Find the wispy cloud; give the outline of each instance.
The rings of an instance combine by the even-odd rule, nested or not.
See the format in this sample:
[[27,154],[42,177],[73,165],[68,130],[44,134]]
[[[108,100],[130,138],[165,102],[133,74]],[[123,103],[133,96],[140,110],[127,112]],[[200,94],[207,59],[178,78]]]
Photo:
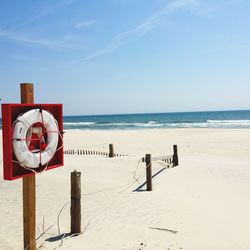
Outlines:
[[109,44],[105,47],[94,52],[88,55],[81,60],[86,61],[87,61],[103,55],[108,54],[114,51],[120,47],[136,37],[141,36],[154,29],[160,24],[161,18],[162,18],[181,8],[187,8],[197,3],[198,0],[175,0],[170,3],[164,6],[163,8],[146,19],[140,24],[137,26],[125,32],[120,33],[113,37],[113,38]]
[[38,13],[30,18],[29,18],[15,26],[12,27],[6,30],[6,32],[12,31],[24,26],[25,26],[38,20],[54,12],[59,8],[66,5],[70,4],[74,1],[72,0],[62,0],[57,3],[58,4],[53,5],[48,8],[44,10],[39,13]]
[[206,1],[200,0],[175,0],[163,6],[163,8],[146,19],[139,25],[125,32],[120,33],[113,37],[109,44],[105,47],[101,49],[95,51],[84,57],[81,61],[87,61],[93,59],[97,57],[111,53],[130,41],[135,38],[141,36],[154,29],[161,23],[162,18],[166,17],[176,11],[180,9],[187,9],[191,11],[197,15],[203,15],[223,9],[246,1],[247,0],[225,0],[221,2],[212,4]]
[[77,29],[86,28],[95,24],[99,21],[97,20],[92,20],[88,21],[82,22],[75,24],[75,28]]
[[201,1],[197,4],[197,8],[195,11],[196,14],[200,15],[204,15],[212,13],[223,10],[223,9],[234,6],[247,1],[247,0],[226,0],[222,1],[218,1],[217,3],[212,3],[208,1]]
[[30,18],[27,19],[19,24],[8,29],[6,29],[0,28],[0,37],[7,39],[8,39],[21,43],[35,44],[37,45],[49,47],[68,48],[72,48],[72,45],[67,44],[62,40],[55,41],[50,39],[40,38],[34,38],[34,36],[27,35],[22,33],[17,33],[15,30],[32,23],[54,12],[59,8],[66,5],[70,4],[75,0],[61,0],[56,4],[44,10]]
[[27,36],[22,34],[18,34],[11,32],[6,33],[6,32],[1,33],[1,30],[0,32],[0,38],[2,37],[6,39],[9,39],[15,41],[19,43],[25,43],[43,46],[44,47],[63,48],[74,48],[74,45],[64,42],[64,40],[59,40],[57,41],[49,39],[41,38],[36,38]]

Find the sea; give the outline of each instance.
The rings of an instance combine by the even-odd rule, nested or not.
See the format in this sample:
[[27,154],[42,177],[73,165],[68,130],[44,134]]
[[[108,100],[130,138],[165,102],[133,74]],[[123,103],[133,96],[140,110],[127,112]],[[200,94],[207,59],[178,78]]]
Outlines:
[[[137,114],[103,115],[91,115],[69,116],[64,116],[64,129],[93,130],[120,130],[143,129],[153,129],[166,128],[170,129],[175,128],[250,128],[250,110],[236,110],[234,111],[226,111],[192,112],[153,113]],[[0,130],[2,125],[0,124]]]

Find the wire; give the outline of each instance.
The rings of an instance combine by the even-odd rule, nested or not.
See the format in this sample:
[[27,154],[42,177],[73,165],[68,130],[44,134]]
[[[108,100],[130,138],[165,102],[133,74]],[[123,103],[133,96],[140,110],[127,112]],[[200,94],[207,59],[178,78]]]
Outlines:
[[[66,206],[67,206],[72,202],[67,202],[67,203],[63,205],[59,212],[58,216],[57,217],[57,225],[58,233],[59,237],[61,235],[60,224],[60,217],[62,213]],[[62,246],[64,241],[64,239],[67,234],[68,233],[64,233],[60,240],[61,240],[61,241],[60,245],[54,248],[55,249],[56,249]]]
[[[95,194],[104,192],[112,190],[124,188],[124,189],[117,193],[125,192],[123,191],[125,191],[135,184],[136,182],[140,184],[139,182],[139,178],[143,177],[142,176],[143,171],[145,174],[145,167],[142,172],[141,171],[139,175],[136,179],[136,173],[141,162],[142,162],[142,158],[140,158],[137,164],[136,168],[134,172],[133,179],[134,177],[134,181],[131,182],[125,185],[113,187],[114,188],[109,188],[96,191],[89,193],[81,195],[83,196],[87,196]],[[146,169],[148,168],[150,164],[149,163],[146,167]]]
[[[35,242],[48,232],[53,226],[52,224],[49,228],[48,228],[41,234],[35,239]],[[30,246],[32,243],[31,241],[24,249],[25,250],[27,250]]]
[[66,206],[70,204],[72,202],[66,202],[68,203],[64,204],[62,208],[61,208],[59,213],[57,217],[57,222],[58,234],[60,235],[61,234],[60,229],[60,216]]
[[125,184],[127,185],[118,186],[111,188],[104,189],[96,191],[89,193],[83,194],[82,197],[85,196],[83,197],[95,194],[104,192],[112,190],[119,189],[125,187],[126,187],[131,184]]
[[134,177],[133,175],[134,179],[134,180],[138,181],[138,179],[136,179],[136,177],[137,171],[139,166],[142,161],[142,157],[141,160],[140,158],[137,164],[137,166],[134,172]]
[[[146,168],[143,169],[136,178],[137,171],[139,166],[139,164],[142,160],[142,157],[138,162],[134,175],[134,179],[135,181],[125,189],[121,191],[120,192],[120,193],[125,191],[132,186],[133,186],[133,185],[136,181],[140,186],[139,180],[141,177],[145,177],[146,176],[145,171],[145,169],[146,169],[153,163],[148,163],[150,164],[146,165]],[[159,162],[155,162],[159,164],[161,163]]]
[[[58,233],[59,237],[61,235],[60,222],[60,217],[62,213],[66,206],[67,207],[70,203],[71,205],[71,201],[66,203],[65,203],[60,210],[58,215],[57,218],[57,225]],[[88,225],[89,227],[90,222],[88,223],[87,224],[84,229],[81,233],[70,234],[69,236],[70,238],[85,233],[85,230],[86,232]],[[64,242],[65,236],[69,234],[65,232],[61,238],[60,241],[61,239],[61,244],[56,247],[52,249],[54,250],[62,246]],[[51,225],[50,229],[52,227]]]
[[[135,184],[136,182],[140,185],[139,179],[146,176],[145,171],[152,163],[147,164],[145,169],[144,167],[143,170],[139,173],[140,174],[136,177],[139,166],[142,161],[142,158],[140,158],[135,169],[133,177],[134,179],[134,181],[128,184],[111,188],[104,189],[89,193],[81,195],[84,196],[86,196],[91,195],[108,191],[117,189],[124,188],[124,189],[117,193],[121,193],[125,191]],[[158,164],[160,163],[158,162],[157,162]]]
[[146,168],[141,171],[137,178],[136,178],[134,174],[134,180],[135,178],[134,182],[131,183],[128,187],[121,191],[120,192],[120,193],[125,191],[136,183],[137,182],[140,186],[139,179],[140,178],[143,176],[145,176],[145,169],[147,169],[151,164],[150,162],[147,166],[146,164]]

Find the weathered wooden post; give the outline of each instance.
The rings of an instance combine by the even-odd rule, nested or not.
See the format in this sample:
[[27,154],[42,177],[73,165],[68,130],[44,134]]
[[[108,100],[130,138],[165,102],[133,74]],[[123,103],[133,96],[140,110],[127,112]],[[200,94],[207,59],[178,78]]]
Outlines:
[[81,232],[81,172],[77,172],[75,169],[74,172],[71,172],[71,234],[80,234]]
[[146,166],[146,175],[147,187],[147,191],[152,191],[152,169],[151,154],[146,154],[145,158]]
[[180,165],[179,164],[178,158],[178,154],[177,145],[173,145],[173,153],[174,151],[173,156],[173,167]]
[[[32,175],[27,177],[23,177],[23,229],[24,249],[27,250],[35,250],[36,248],[36,192],[36,187],[35,189],[36,178],[35,174]],[[33,104],[34,102],[34,91],[33,84],[31,83],[23,83],[20,85],[21,91],[21,103],[29,104]]]
[[113,144],[109,144],[109,157],[114,157],[114,149]]

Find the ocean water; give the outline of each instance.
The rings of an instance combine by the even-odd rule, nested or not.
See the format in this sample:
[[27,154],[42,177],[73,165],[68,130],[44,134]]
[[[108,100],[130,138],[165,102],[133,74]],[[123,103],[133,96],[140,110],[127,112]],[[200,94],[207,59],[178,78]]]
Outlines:
[[133,114],[111,115],[76,116],[64,116],[64,129],[96,130],[132,129],[169,128],[250,128],[250,110],[240,110],[238,111],[222,111],[200,112],[189,112],[167,113],[141,114]]
[[224,111],[202,112],[189,112],[167,113],[141,114],[112,115],[84,116],[68,116],[64,117],[64,129],[78,129],[99,130],[122,129],[128,129],[171,128],[250,128],[250,110],[245,110],[243,111]]

